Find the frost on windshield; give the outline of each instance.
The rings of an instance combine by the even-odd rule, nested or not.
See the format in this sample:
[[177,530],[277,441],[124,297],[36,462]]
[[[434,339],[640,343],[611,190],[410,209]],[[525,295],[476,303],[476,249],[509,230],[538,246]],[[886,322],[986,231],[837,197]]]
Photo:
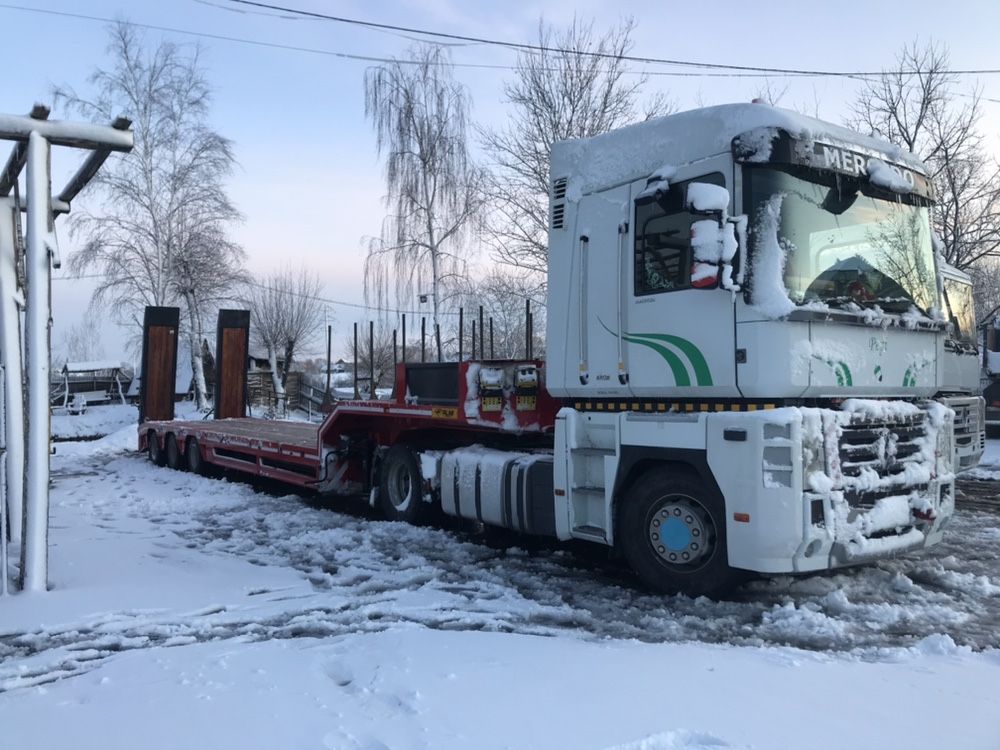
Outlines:
[[789,297],[784,282],[784,271],[787,257],[788,243],[780,239],[778,235],[781,207],[785,196],[779,193],[774,195],[762,205],[756,217],[753,232],[757,239],[751,291],[751,306],[770,318],[779,318],[788,314],[795,309],[795,305]]

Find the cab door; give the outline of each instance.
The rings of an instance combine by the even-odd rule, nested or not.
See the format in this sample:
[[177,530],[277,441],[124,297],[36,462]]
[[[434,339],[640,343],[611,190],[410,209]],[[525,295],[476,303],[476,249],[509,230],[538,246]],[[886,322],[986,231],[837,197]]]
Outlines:
[[726,187],[730,193],[730,214],[733,210],[732,166],[726,159],[719,158],[678,170],[670,182],[669,194],[657,198],[642,180],[631,185],[630,260],[626,277],[627,309],[623,317],[621,333],[624,343],[627,377],[633,395],[644,398],[700,399],[738,396],[735,375],[735,312],[734,293],[719,286],[716,279],[692,279],[693,253],[691,245],[691,224],[707,217],[692,213],[684,204],[685,187],[692,182],[704,182]]

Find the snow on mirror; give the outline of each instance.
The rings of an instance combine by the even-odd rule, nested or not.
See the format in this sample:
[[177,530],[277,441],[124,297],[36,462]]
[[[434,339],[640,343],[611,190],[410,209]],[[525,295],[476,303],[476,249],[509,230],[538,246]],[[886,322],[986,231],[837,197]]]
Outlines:
[[712,217],[693,222],[691,226],[691,246],[694,254],[691,281],[694,287],[714,286],[716,282],[723,288],[735,292],[740,289],[739,283],[733,279],[733,260],[738,249],[737,232],[745,236],[746,216],[729,218],[727,213],[730,202],[730,194],[726,188],[714,184],[693,182],[686,187],[685,204],[695,213],[705,214]]

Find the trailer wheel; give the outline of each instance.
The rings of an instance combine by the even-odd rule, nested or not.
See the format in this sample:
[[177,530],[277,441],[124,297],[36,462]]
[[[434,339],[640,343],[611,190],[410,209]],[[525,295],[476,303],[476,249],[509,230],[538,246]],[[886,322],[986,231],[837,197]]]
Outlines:
[[185,452],[186,459],[189,470],[194,473],[204,475],[207,469],[196,438],[192,437],[187,440]]
[[147,434],[147,454],[150,461],[155,465],[160,466],[164,466],[164,453],[160,445],[156,430],[149,430]]
[[647,472],[640,476],[623,499],[619,539],[628,562],[647,586],[661,593],[683,593],[693,596],[721,596],[743,581],[744,575],[728,565],[724,508],[724,501],[693,474],[679,474],[674,470],[662,467]]
[[417,457],[406,444],[398,443],[391,448],[382,461],[379,486],[379,503],[386,518],[395,521],[405,521],[415,524],[425,520],[428,514],[430,505],[422,499],[422,476]]
[[174,434],[169,432],[165,439],[165,451],[166,464],[170,469],[179,470],[184,468],[183,463],[183,457],[181,453]]

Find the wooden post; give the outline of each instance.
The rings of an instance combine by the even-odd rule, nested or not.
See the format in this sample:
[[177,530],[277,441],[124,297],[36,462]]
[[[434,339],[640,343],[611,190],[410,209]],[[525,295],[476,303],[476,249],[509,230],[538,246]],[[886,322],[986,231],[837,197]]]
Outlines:
[[476,322],[473,318],[472,325],[472,345],[471,349],[472,359],[475,360],[476,358],[477,347],[476,326]]
[[423,364],[426,360],[426,318],[421,316],[421,361]]
[[398,351],[397,330],[393,328],[393,372],[395,372],[395,368],[399,361],[398,356]]
[[404,364],[407,360],[406,347],[406,314],[403,312],[402,317],[401,333],[402,355],[402,361]]
[[493,319],[494,318],[490,317],[489,322],[489,330],[490,352],[490,358],[493,359],[495,358],[494,345],[494,332]]
[[460,363],[463,359],[464,315],[464,309],[460,306],[459,313],[458,336],[458,360]]

